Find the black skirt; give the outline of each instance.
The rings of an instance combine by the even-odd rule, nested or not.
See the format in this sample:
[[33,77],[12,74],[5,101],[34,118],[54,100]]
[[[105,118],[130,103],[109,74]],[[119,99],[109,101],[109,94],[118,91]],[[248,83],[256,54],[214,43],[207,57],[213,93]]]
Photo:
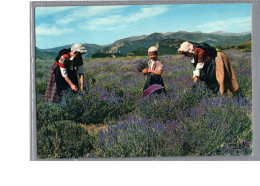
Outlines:
[[164,83],[162,78],[161,75],[158,75],[150,73],[150,74],[147,75],[146,81],[144,86],[143,91],[150,87],[151,86],[155,84],[161,85],[164,88],[155,91],[155,93],[159,94],[163,92],[164,93],[166,93],[166,91],[164,87]]
[[[61,96],[62,91],[67,90],[71,89],[70,88],[70,86],[65,79],[61,74],[60,68],[58,67],[54,69],[56,84],[57,82],[57,91]],[[78,87],[78,79],[77,74],[75,69],[71,70],[67,68],[68,77],[74,85]]]
[[214,93],[217,93],[219,90],[219,86],[218,82],[216,78],[216,67],[215,58],[211,58],[211,59],[204,62],[204,65],[201,71],[199,79],[202,81],[204,81],[207,87],[207,88],[211,89]]

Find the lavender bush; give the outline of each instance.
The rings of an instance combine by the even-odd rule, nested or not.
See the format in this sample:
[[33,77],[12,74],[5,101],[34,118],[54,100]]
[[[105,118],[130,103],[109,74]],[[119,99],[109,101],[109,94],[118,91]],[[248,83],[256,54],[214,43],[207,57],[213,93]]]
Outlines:
[[[251,113],[251,104],[249,100],[240,96],[236,97],[216,97],[212,98],[204,99],[194,108],[190,109],[183,117],[179,119],[182,123],[191,133],[188,142],[191,148],[192,155],[238,155],[244,154],[243,153],[237,153],[237,149],[248,153],[244,153],[245,154],[249,154],[251,151],[249,146],[241,147],[240,143],[252,141],[251,126],[252,122]],[[225,149],[225,153],[222,147],[231,144],[232,148]]]
[[103,131],[99,131],[97,135],[96,140],[94,143],[95,150],[91,156],[98,157],[154,157],[183,155],[182,144],[186,134],[185,129],[181,126],[173,122],[169,122],[168,121],[166,125],[162,120],[158,119],[154,121],[142,119],[139,117],[133,115],[123,121],[119,121],[115,123],[115,125],[108,127],[108,129]]
[[[128,57],[112,59],[106,58],[88,59],[84,61],[85,90],[77,93],[65,92],[61,104],[45,104],[43,98],[44,87],[47,81],[47,76],[43,74],[44,70],[48,74],[47,70],[50,66],[38,61],[39,72],[37,74],[37,123],[39,135],[43,136],[38,140],[39,148],[39,157],[59,157],[53,154],[46,156],[46,152],[50,146],[46,146],[40,141],[46,133],[40,131],[49,131],[48,127],[52,126],[54,131],[59,126],[52,124],[65,121],[73,123],[84,130],[80,124],[88,125],[93,124],[108,126],[98,130],[88,129],[91,136],[88,140],[81,139],[79,144],[87,142],[90,138],[92,147],[78,153],[77,157],[151,157],[174,156],[204,156],[227,155],[250,155],[252,151],[252,90],[251,67],[251,53],[243,53],[238,50],[231,49],[224,52],[228,55],[234,69],[240,88],[236,95],[227,94],[222,96],[213,93],[207,89],[203,82],[193,83],[192,78],[192,66],[187,58],[179,55],[167,56],[159,56],[165,66],[162,75],[167,93],[158,95],[153,94],[141,100],[142,91],[145,81],[145,75],[138,71],[140,64],[148,61],[148,57]],[[68,131],[65,135],[59,135],[57,140],[49,137],[49,141],[58,140],[62,141],[66,136],[75,135]],[[66,157],[75,157],[76,155],[71,152]],[[57,148],[56,151],[62,152],[66,148]],[[75,153],[80,150],[74,149]]]

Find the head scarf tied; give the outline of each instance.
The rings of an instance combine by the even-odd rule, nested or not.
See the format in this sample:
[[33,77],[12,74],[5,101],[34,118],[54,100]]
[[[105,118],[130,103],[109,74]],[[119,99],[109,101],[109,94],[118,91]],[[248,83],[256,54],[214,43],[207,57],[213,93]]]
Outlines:
[[[77,52],[81,54],[83,54],[87,52],[86,48],[82,45],[82,44],[78,43],[71,46],[71,52],[73,52],[73,53]],[[73,60],[74,58],[74,56],[72,56],[71,55],[70,60]]]
[[186,41],[184,42],[183,42],[178,50],[178,52],[183,52],[194,53],[194,51],[193,44],[190,43]]
[[158,52],[158,48],[153,46],[151,46],[148,50],[148,54],[151,52]]
[[75,44],[71,46],[71,50],[73,53],[78,52],[82,54],[86,53],[87,51],[85,47],[81,44],[77,43],[78,44]]

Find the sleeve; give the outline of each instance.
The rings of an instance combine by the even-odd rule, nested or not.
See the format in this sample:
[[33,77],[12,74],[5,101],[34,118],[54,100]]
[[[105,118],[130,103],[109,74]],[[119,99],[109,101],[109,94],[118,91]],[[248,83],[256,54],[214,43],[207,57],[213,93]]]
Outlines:
[[202,63],[204,61],[204,57],[206,54],[204,50],[201,49],[199,50],[197,56],[198,54],[198,63]]
[[78,66],[77,69],[77,73],[79,74],[83,74],[83,66]]
[[165,66],[160,62],[162,61],[159,61],[156,66],[156,71],[163,70],[161,69]]
[[67,58],[65,56],[61,56],[59,60],[60,65],[58,66],[60,66],[60,70],[62,75],[62,77],[67,77],[68,75],[66,66],[67,64]]
[[147,63],[149,69],[150,67],[151,69],[151,61],[150,59]]
[[59,66],[65,68],[69,67],[71,65],[71,61],[69,60],[68,56],[62,55],[64,56],[61,56],[58,62],[59,62]]
[[204,63],[197,63],[197,64],[193,72],[193,79],[195,76],[198,77],[200,76],[200,73],[204,65]]
[[60,72],[61,70],[62,77],[67,77],[68,76],[67,69],[67,68],[60,67]]

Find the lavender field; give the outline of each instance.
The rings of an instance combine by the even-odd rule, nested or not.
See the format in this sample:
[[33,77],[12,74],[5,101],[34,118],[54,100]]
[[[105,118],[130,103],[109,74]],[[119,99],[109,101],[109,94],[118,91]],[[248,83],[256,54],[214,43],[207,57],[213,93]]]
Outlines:
[[224,51],[228,56],[235,71],[240,88],[239,92],[235,95],[227,94],[223,96],[214,94],[205,88],[202,82],[194,84],[192,80],[192,66],[189,59],[179,55],[165,56],[159,56],[164,66],[162,76],[167,94],[154,95],[141,99],[142,90],[145,82],[145,75],[137,71],[137,66],[140,61],[147,61],[149,57],[133,57],[84,59],[85,90],[74,94],[70,91],[66,92],[60,104],[45,103],[44,96],[49,70],[55,61],[36,60],[37,121],[37,147],[39,159],[76,158],[100,157],[104,158],[117,157],[159,157],[182,156],[217,156],[248,155],[252,154],[252,90],[251,67],[251,53],[232,49]]

